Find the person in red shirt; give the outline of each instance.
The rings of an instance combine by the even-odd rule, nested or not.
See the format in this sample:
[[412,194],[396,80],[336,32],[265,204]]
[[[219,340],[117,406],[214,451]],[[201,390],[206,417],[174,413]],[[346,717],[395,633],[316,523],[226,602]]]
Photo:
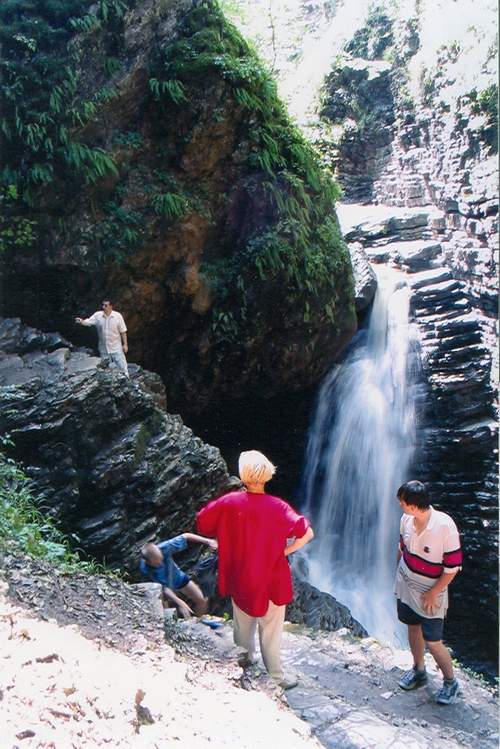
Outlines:
[[201,534],[217,538],[219,551],[219,591],[221,596],[232,596],[234,640],[244,651],[242,665],[255,661],[255,633],[258,626],[261,653],[265,667],[273,679],[285,689],[295,686],[298,680],[285,677],[281,664],[280,646],[286,606],[293,598],[291,574],[287,556],[306,545],[315,536],[306,517],[297,514],[283,499],[265,493],[265,484],[275,473],[275,466],[260,452],[254,450],[241,453],[239,460],[239,473],[246,490],[227,494],[211,502],[197,514],[197,527]]

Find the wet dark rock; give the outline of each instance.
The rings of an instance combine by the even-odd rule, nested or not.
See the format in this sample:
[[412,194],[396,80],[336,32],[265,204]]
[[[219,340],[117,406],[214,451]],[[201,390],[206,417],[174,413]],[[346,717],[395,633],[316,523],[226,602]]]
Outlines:
[[395,119],[393,98],[390,82],[390,64],[382,60],[367,60],[345,56],[338,63],[327,77],[325,83],[321,116],[334,124],[343,126],[343,133],[339,144],[338,155],[335,159],[340,183],[348,200],[360,202],[371,198],[373,184],[380,171],[380,162],[389,156],[392,137],[392,125]]
[[294,598],[293,602],[287,606],[286,618],[291,622],[306,625],[314,629],[319,629],[333,631],[346,627],[354,636],[363,637],[368,634],[364,628],[357,620],[353,618],[348,608],[340,603],[330,594],[320,591],[308,582],[296,571],[293,576]]
[[[483,314],[472,307],[464,277],[457,279],[450,267],[438,266],[417,276],[417,282],[411,297],[411,304],[417,325],[421,331],[422,368],[429,389],[423,421],[434,426],[424,430],[424,459],[421,476],[428,484],[435,503],[454,517],[462,533],[465,556],[464,574],[452,595],[448,626],[449,636],[458,652],[462,652],[465,634],[469,643],[480,641],[474,648],[482,652],[484,660],[495,661],[498,633],[495,598],[496,594],[498,541],[492,517],[497,516],[498,476],[496,462],[496,450],[498,435],[494,392],[491,385],[492,355]],[[470,612],[470,600],[490,611],[487,624],[483,619],[481,635]],[[451,272],[452,278],[438,280],[443,272]]]
[[22,324],[20,318],[3,319],[0,329],[0,351],[4,354],[16,354],[21,355],[40,350],[48,353],[62,348],[71,350],[73,347],[71,343],[65,339],[57,332],[47,333],[43,332]]
[[[9,434],[14,443],[11,454],[22,461],[46,512],[56,518],[59,525],[85,553],[115,567],[127,568],[136,575],[140,548],[147,540],[167,538],[192,528],[196,511],[209,500],[240,484],[239,480],[230,477],[218,450],[204,443],[174,415],[165,412],[157,403],[166,400],[160,379],[136,366],[132,367],[130,379],[83,350],[65,348],[33,350],[33,341],[51,346],[57,339],[25,327],[15,320],[0,320],[0,341],[7,341],[9,353],[0,350],[0,435]],[[297,582],[300,593],[296,598],[291,615],[294,620],[330,630],[348,626],[355,634],[364,635],[364,630],[351,616],[346,607],[304,582]],[[214,596],[212,610],[216,613],[230,612],[230,601]],[[217,570],[212,565],[208,577],[212,584]],[[207,574],[201,582],[207,586]]]
[[[48,512],[55,517],[63,530],[78,537],[78,545],[89,554],[115,566],[136,567],[139,548],[147,539],[173,536],[193,525],[195,511],[203,504],[232,485],[218,449],[205,444],[186,427],[178,416],[166,413],[157,402],[166,400],[159,377],[133,367],[130,379],[84,351],[64,347],[51,351],[56,339],[20,325],[19,321],[5,320],[0,323],[0,339],[9,351],[0,351],[0,434],[9,434],[14,442],[13,455],[21,460]],[[42,348],[33,351],[34,339]]]
[[[299,567],[295,567],[293,573],[293,583],[294,597],[292,602],[286,608],[286,619],[292,623],[303,624],[314,629],[333,631],[346,628],[354,635],[360,637],[367,636],[367,632],[359,622],[353,618],[348,608],[342,604],[333,596],[318,589],[305,580],[303,574],[299,571]],[[197,581],[206,596],[210,597],[210,612],[220,616],[227,615],[232,616],[232,607],[230,597],[222,598],[218,595],[216,584],[217,568],[213,561],[213,557],[207,556],[205,562],[201,561],[189,570],[190,576]]]
[[[360,242],[372,262],[395,263],[408,272],[412,318],[419,335],[424,395],[419,412],[423,448],[413,467],[429,486],[434,503],[454,517],[463,533],[465,556],[464,572],[451,591],[452,603],[447,625],[449,637],[458,654],[479,662],[488,659],[493,670],[497,670],[498,618],[497,593],[498,567],[498,539],[492,518],[496,518],[498,502],[497,427],[498,401],[498,166],[496,139],[489,139],[487,116],[479,113],[469,94],[445,103],[447,87],[455,76],[453,61],[445,56],[438,57],[433,92],[425,102],[421,93],[410,103],[404,82],[405,62],[399,55],[405,44],[397,31],[396,62],[392,79],[395,114],[389,155],[385,146],[373,150],[370,138],[360,140],[357,165],[360,178],[365,179],[365,158],[362,150],[370,152],[375,180],[371,186],[371,205],[362,204],[357,214],[375,216],[345,230],[349,242]],[[483,87],[496,86],[497,73],[493,64],[483,67]],[[405,213],[412,218],[401,225],[399,216]],[[356,173],[354,164],[349,178],[355,183]],[[343,92],[347,100],[357,92]]]
[[375,248],[367,247],[366,251],[369,258],[372,262],[377,263],[387,263],[390,259],[390,250],[386,247],[381,247]]
[[349,251],[354,274],[355,286],[355,305],[358,312],[366,308],[372,302],[376,292],[377,284],[376,276],[369,262],[365,251],[360,243],[354,243],[349,245]]
[[[415,460],[414,473],[429,485],[433,502],[454,517],[462,533],[465,556],[464,572],[451,592],[452,601],[447,624],[449,641],[457,654],[494,671],[496,667],[498,633],[496,604],[498,567],[497,507],[498,503],[496,368],[494,359],[497,347],[492,299],[497,297],[497,280],[493,276],[498,263],[493,251],[457,232],[443,239],[432,225],[437,215],[433,207],[363,206],[356,210],[350,205],[350,215],[371,217],[345,229],[351,239],[360,242],[371,261],[394,263],[407,272],[411,316],[418,332],[422,380],[418,412],[420,427],[420,451]],[[406,214],[411,225],[414,217],[427,216],[427,224],[417,227],[423,237],[410,240],[408,235],[416,227],[390,232],[396,218]],[[478,628],[477,601],[489,613]]]
[[[430,212],[419,209],[396,209],[392,211],[389,207],[384,216],[376,217],[370,217],[359,223],[345,229],[345,240],[352,242],[357,241],[362,242],[370,258],[377,247],[386,246],[386,250],[389,254],[397,256],[398,243],[402,243],[404,248],[408,242],[409,256],[415,254],[422,263],[426,260],[424,248],[427,244],[436,245],[435,241],[417,243],[427,234],[432,241],[428,225]],[[419,251],[422,257],[418,256]],[[391,245],[388,249],[387,244]]]

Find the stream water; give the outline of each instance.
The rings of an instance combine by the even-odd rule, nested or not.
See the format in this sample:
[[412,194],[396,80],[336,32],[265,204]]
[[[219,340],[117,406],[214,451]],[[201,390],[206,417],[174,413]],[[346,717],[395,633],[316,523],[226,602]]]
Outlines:
[[393,582],[401,512],[396,497],[397,488],[409,478],[416,447],[416,403],[419,384],[416,333],[409,321],[409,293],[403,273],[381,266],[377,271],[378,289],[366,326],[358,332],[341,364],[335,366],[327,377],[320,390],[315,417],[309,434],[304,475],[304,490],[307,514],[311,517],[316,536],[308,557],[310,583],[323,590],[329,592],[346,605],[372,636],[391,643],[403,642],[404,631],[396,619]]

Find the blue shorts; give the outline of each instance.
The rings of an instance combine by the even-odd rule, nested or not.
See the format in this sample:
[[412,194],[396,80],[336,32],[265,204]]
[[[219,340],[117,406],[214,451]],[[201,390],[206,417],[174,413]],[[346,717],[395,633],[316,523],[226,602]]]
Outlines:
[[[190,582],[190,578],[184,573],[181,574],[183,575],[179,575],[176,579],[175,584],[176,582],[175,588],[172,588],[172,590],[177,591],[181,590]],[[162,587],[167,587],[163,585],[162,583]]]
[[175,587],[175,591],[181,589],[187,585],[190,582],[190,578],[185,573],[181,571],[181,573],[177,578],[175,582],[176,583]]
[[398,598],[397,605],[398,620],[407,625],[422,625],[422,633],[425,641],[432,642],[442,641],[443,635],[444,620],[441,618],[426,618],[418,614]]

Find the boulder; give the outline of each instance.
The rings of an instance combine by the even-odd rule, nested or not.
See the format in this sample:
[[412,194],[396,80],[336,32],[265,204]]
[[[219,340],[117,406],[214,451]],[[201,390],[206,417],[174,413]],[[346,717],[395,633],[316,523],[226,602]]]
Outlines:
[[409,280],[409,285],[412,290],[449,280],[451,277],[450,271],[445,268],[440,267],[438,268],[422,271],[413,275]]
[[[210,418],[223,400],[234,402],[241,392],[271,398],[317,385],[356,328],[352,274],[347,251],[337,229],[334,205],[335,185],[331,183],[285,112],[273,84],[246,43],[215,4],[195,0],[130,0],[119,20],[99,2],[91,7],[99,19],[90,33],[79,32],[77,19],[64,18],[69,10],[56,14],[67,23],[58,50],[38,50],[51,70],[71,68],[78,83],[71,105],[68,149],[108,163],[95,178],[87,163],[75,172],[61,153],[50,166],[52,180],[35,189],[28,214],[42,231],[32,246],[4,254],[1,314],[47,330],[55,328],[77,345],[93,345],[96,332],[73,324],[73,317],[93,314],[105,296],[110,296],[128,324],[131,358],[145,368],[160,373],[169,384],[169,400],[187,419]],[[48,91],[24,104],[36,120],[38,103],[50,97]],[[2,168],[8,168],[17,145],[2,151]],[[53,127],[64,132],[66,110],[63,106]]]
[[303,624],[315,629],[333,631],[346,627],[355,636],[364,637],[368,634],[361,624],[353,618],[348,608],[339,602],[330,594],[317,589],[301,576],[298,572],[293,572],[294,600],[288,605],[286,615],[288,620],[294,623]]
[[376,275],[369,262],[365,251],[360,243],[353,243],[348,246],[354,274],[355,286],[355,305],[358,312],[364,310],[370,305],[374,298],[377,286],[377,280]]

